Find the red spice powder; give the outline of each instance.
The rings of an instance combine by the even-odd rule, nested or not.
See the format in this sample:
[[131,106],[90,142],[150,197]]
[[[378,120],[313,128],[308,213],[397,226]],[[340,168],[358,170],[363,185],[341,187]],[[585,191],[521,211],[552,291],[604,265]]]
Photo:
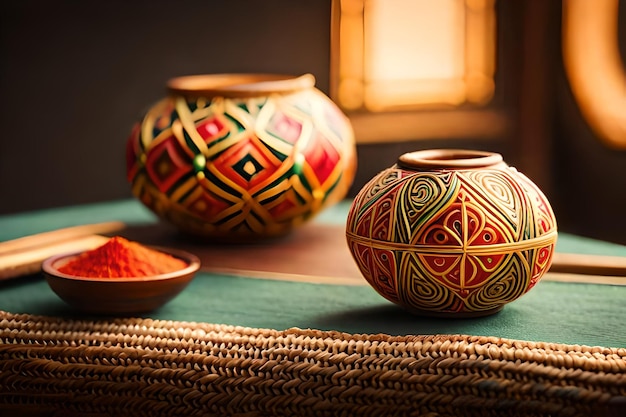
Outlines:
[[171,272],[185,268],[188,264],[184,261],[170,255],[144,246],[136,242],[129,241],[121,237],[117,236],[111,238],[102,246],[83,253],[63,266],[59,268],[60,272],[71,275],[86,277],[117,278],[126,277],[141,277],[157,275]]

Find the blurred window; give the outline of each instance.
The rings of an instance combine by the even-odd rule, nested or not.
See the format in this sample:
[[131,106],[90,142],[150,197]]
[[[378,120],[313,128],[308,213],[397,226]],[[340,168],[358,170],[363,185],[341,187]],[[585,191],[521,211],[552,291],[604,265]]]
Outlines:
[[333,0],[333,21],[331,37],[331,97],[351,117],[357,136],[357,141],[366,142],[459,136],[498,136],[505,127],[505,120],[496,112],[485,108],[494,95],[495,86],[494,77],[496,56],[496,23],[495,0]]

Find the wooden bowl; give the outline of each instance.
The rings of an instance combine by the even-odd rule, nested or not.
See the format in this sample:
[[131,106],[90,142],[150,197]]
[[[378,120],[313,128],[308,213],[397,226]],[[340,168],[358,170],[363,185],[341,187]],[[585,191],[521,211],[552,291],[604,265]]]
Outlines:
[[187,263],[187,267],[177,271],[169,273],[144,277],[110,278],[98,278],[75,276],[62,273],[57,270],[75,257],[81,253],[58,254],[47,259],[42,263],[42,270],[50,287],[60,298],[73,307],[86,313],[118,315],[123,314],[148,312],[157,308],[168,302],[176,296],[190,283],[200,266],[200,260],[194,255],[183,251],[163,248],[153,248],[183,260]]

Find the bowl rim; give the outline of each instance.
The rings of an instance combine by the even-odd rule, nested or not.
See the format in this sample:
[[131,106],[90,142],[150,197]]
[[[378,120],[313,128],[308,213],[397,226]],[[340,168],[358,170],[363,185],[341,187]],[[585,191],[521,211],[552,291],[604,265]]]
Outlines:
[[41,268],[44,273],[50,276],[70,281],[98,282],[105,283],[114,283],[149,282],[168,280],[195,273],[200,269],[201,263],[200,259],[195,255],[187,251],[159,246],[145,245],[147,247],[171,255],[184,261],[188,264],[185,268],[163,274],[139,277],[86,277],[62,273],[53,265],[58,261],[62,259],[76,257],[85,252],[84,250],[61,253],[49,257],[42,262]]

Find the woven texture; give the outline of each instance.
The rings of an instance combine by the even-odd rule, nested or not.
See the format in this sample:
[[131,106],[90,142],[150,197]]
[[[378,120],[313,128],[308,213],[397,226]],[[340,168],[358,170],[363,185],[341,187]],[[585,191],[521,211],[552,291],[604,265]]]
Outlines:
[[73,320],[27,315],[17,315],[0,311],[0,410],[47,412],[52,415],[229,416],[565,416],[617,415],[626,404],[626,349],[525,342],[496,338],[453,335],[395,337],[384,335],[364,335],[296,329],[282,331],[211,324],[143,319]]

